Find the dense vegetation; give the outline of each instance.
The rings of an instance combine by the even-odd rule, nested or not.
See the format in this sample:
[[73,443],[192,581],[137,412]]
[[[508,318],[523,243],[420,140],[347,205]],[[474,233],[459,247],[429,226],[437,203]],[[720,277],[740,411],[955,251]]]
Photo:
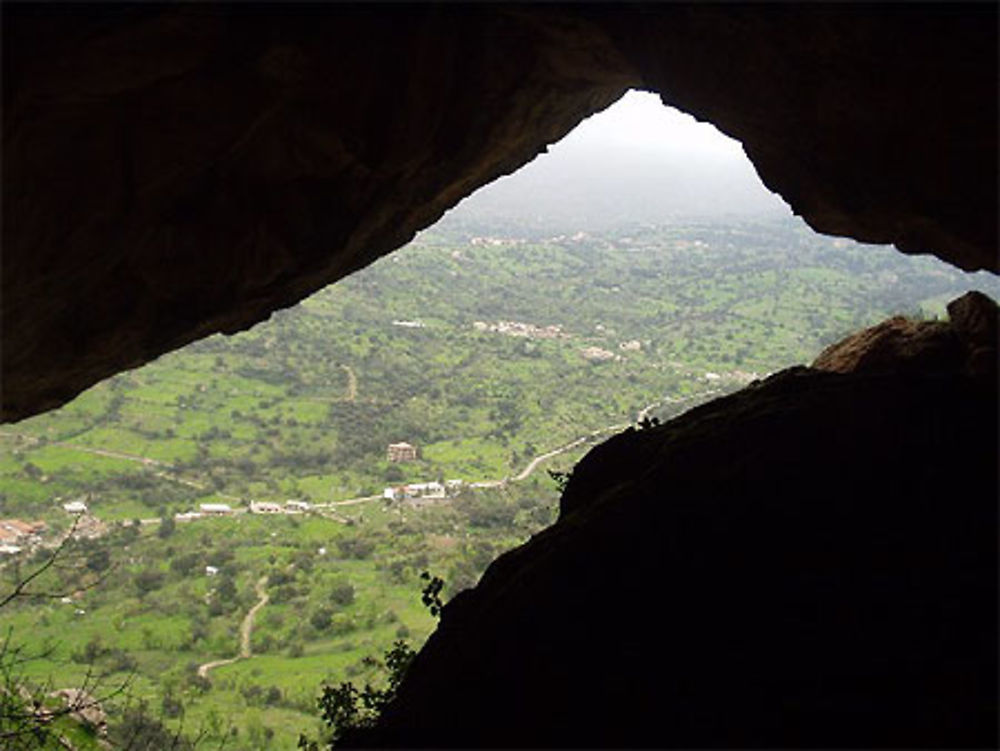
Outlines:
[[[68,593],[60,598],[17,598],[2,611],[14,641],[37,656],[23,665],[26,679],[71,685],[96,669],[102,686],[129,690],[106,701],[113,732],[185,733],[234,748],[293,748],[299,733],[322,734],[316,703],[322,684],[379,682],[382,669],[374,658],[402,638],[418,647],[435,623],[420,601],[421,572],[430,571],[446,580],[445,598],[474,583],[492,559],[553,520],[557,488],[543,469],[566,470],[599,436],[653,414],[662,418],[785,366],[810,361],[826,343],[892,313],[941,315],[946,301],[974,286],[996,297],[1000,289],[994,277],[964,275],[937,261],[818,236],[794,221],[641,225],[614,232],[553,237],[454,218],[419,236],[410,246],[241,335],[212,337],[98,385],[64,408],[0,430],[0,516],[46,520],[51,540],[71,523],[60,504],[83,497],[93,514],[84,537],[67,546],[65,561],[37,581],[38,591]],[[569,450],[537,464],[538,471],[496,487],[465,488],[456,498],[415,506],[380,498],[384,486],[458,478],[470,483],[518,477],[534,458],[582,439]],[[211,501],[244,508],[251,500],[283,503],[291,498],[311,503],[311,514],[175,519],[175,515]],[[10,556],[3,572],[5,589],[47,558],[44,550]],[[199,666],[240,655],[242,623],[261,596],[249,640],[252,656],[199,672]],[[386,445],[398,440],[418,445],[419,460],[401,465],[386,460]]]

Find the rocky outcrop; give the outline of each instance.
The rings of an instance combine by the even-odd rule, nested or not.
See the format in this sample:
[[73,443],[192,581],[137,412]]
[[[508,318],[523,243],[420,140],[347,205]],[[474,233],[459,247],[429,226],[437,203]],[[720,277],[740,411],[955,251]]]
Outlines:
[[948,304],[949,321],[917,321],[898,316],[850,336],[824,350],[813,363],[812,368],[832,372],[896,373],[905,372],[930,374],[935,373],[962,372],[983,377],[996,377],[998,368],[998,319],[1000,312],[996,303],[982,293],[970,292]]
[[622,6],[484,5],[51,5],[3,4],[3,89],[2,420],[10,421],[57,406],[100,379],[211,333],[239,331],[403,244],[475,188],[522,165],[631,86],[645,87],[742,141],[763,178],[818,230],[896,245],[905,252],[932,252],[962,267],[997,269],[996,6],[769,6],[650,4]]
[[[933,368],[856,366],[836,373],[795,367],[648,430],[627,430],[591,451],[573,470],[556,524],[494,562],[476,586],[445,605],[439,627],[416,658],[393,704],[374,730],[347,738],[347,746],[380,747],[949,747],[995,747],[998,739],[997,388],[995,377],[968,372],[967,347],[955,346],[948,365],[934,346]],[[892,342],[906,338],[903,328],[892,323]],[[916,326],[910,339],[923,343],[926,329]],[[917,347],[896,347],[906,360]]]

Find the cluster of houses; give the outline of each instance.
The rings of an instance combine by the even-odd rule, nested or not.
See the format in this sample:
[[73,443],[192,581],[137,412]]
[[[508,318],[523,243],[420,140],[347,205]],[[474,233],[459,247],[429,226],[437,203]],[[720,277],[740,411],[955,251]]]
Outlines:
[[417,483],[385,488],[383,492],[383,498],[388,501],[440,500],[458,495],[464,484],[462,480],[449,480],[444,483],[436,482]]
[[62,507],[65,512],[76,518],[73,525],[72,536],[78,539],[95,539],[104,535],[107,530],[107,525],[91,514],[88,504],[94,500],[92,494],[88,493],[74,500],[63,503]]
[[481,321],[474,321],[473,328],[478,331],[498,333],[510,336],[537,339],[569,338],[570,334],[563,332],[561,325],[550,325],[543,327],[537,326],[533,324],[514,321],[499,321],[494,324]]
[[525,244],[525,240],[514,238],[503,238],[491,236],[475,236],[469,239],[469,244],[473,246],[492,246],[496,247],[503,246],[516,246]]
[[293,514],[304,513],[310,510],[311,506],[308,502],[296,500],[289,500],[282,504],[271,502],[250,502],[250,513],[259,514]]
[[0,555],[14,555],[26,548],[30,549],[35,547],[42,542],[41,534],[46,530],[46,524],[42,521],[26,522],[19,519],[0,519]]
[[[248,511],[253,514],[295,514],[306,513],[312,509],[311,504],[305,501],[297,500],[288,500],[283,504],[272,502],[260,502],[250,501]],[[243,512],[235,509],[228,503],[201,503],[197,512],[193,511],[176,514],[175,519],[179,521],[186,521],[203,517],[220,516],[227,516]]]

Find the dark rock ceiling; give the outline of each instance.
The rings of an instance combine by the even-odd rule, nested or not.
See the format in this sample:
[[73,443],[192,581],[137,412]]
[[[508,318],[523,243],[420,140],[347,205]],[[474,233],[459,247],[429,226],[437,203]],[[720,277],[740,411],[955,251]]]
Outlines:
[[3,11],[3,77],[2,420],[11,421],[57,406],[96,381],[211,333],[241,330],[403,244],[477,187],[517,168],[631,87],[646,88],[741,140],[764,181],[817,230],[937,255],[965,269],[997,269],[996,5],[531,5],[43,5],[4,3]]

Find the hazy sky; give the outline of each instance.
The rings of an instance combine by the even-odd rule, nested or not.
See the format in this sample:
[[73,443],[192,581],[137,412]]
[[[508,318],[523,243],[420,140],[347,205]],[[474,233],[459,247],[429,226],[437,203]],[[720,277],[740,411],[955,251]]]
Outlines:
[[699,122],[692,116],[675,109],[664,106],[656,94],[631,90],[606,110],[586,119],[560,142],[550,148],[550,152],[584,149],[641,150],[651,155],[684,152],[693,157],[717,157],[738,160],[746,160],[740,143],[723,134],[711,124]]
[[657,95],[630,90],[616,103],[580,123],[569,135],[517,171],[477,191],[454,210],[455,219],[464,218],[565,228],[602,229],[639,222],[655,223],[677,219],[791,215],[787,205],[764,187],[739,142],[721,134],[715,127],[662,104]]

